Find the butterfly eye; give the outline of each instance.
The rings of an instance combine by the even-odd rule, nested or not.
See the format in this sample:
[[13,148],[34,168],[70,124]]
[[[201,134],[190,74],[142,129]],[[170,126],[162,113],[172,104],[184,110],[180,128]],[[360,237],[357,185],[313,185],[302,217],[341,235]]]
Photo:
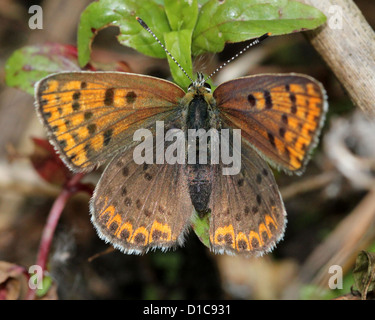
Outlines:
[[195,84],[191,83],[188,88],[188,92],[189,91],[193,90],[194,85]]

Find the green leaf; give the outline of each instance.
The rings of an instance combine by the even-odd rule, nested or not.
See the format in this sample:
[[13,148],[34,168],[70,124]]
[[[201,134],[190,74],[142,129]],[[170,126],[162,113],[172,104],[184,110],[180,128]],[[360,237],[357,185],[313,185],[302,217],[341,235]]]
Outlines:
[[[197,2],[200,6],[204,4],[208,1],[210,0],[198,0]],[[154,0],[155,2],[161,5],[164,5],[166,1],[162,0]]]
[[[164,34],[164,38],[166,45],[170,52],[191,78],[192,76],[192,62],[190,52],[191,54],[191,42],[192,30],[181,30],[179,31],[174,31]],[[175,82],[185,89],[189,86],[191,82],[185,74],[181,70],[175,62],[168,56],[168,60],[172,76]]]
[[146,1],[138,0],[102,0],[91,3],[82,13],[78,29],[78,51],[79,63],[82,67],[90,61],[91,45],[93,40],[98,31],[109,26],[116,26],[120,28],[120,33],[117,38],[121,44],[131,47],[144,54],[165,59],[166,55],[163,49],[147,31],[143,29],[136,19],[136,15],[142,18],[161,40],[163,39],[163,33],[171,31],[167,17],[162,6],[151,0]]
[[209,0],[200,10],[197,23],[193,35],[193,41],[192,45],[193,55],[197,55],[207,51],[212,52],[218,52],[222,51],[226,42],[238,42],[261,36],[263,34],[270,32],[274,35],[278,35],[316,28],[327,20],[325,15],[313,7],[295,1],[281,0],[248,0],[244,1],[228,0],[223,1]]
[[184,29],[193,29],[196,23],[198,15],[198,0],[165,0],[165,9],[171,29],[174,31],[178,31]]
[[6,84],[9,86],[18,88],[34,95],[34,84],[41,79],[50,74],[62,71],[75,71],[80,70],[77,63],[75,47],[57,44],[44,44],[46,45],[34,46],[27,46],[15,51],[7,61],[5,66],[6,76]]
[[51,287],[53,282],[51,277],[46,275],[43,277],[42,284],[42,288],[36,290],[36,295],[39,297],[43,297],[48,291]]
[[209,223],[211,213],[207,214],[202,217],[198,216],[200,215],[196,213],[193,216],[192,223],[192,227],[194,231],[200,240],[206,247],[210,248],[209,231],[209,227],[210,221]]
[[[82,67],[90,61],[91,44],[98,31],[109,26],[115,26],[119,27],[118,39],[121,44],[131,47],[144,54],[160,58],[165,58],[166,54],[163,49],[149,33],[141,27],[135,18],[140,16],[181,65],[185,68],[187,73],[191,76],[191,54],[196,55],[206,52],[217,52],[222,51],[226,42],[235,42],[244,41],[271,31],[274,35],[282,34],[315,28],[325,21],[326,17],[317,9],[300,3],[296,1],[280,0],[248,0],[244,1],[226,0],[100,0],[90,4],[82,14],[78,30],[78,44],[79,62]],[[175,64],[169,61],[173,78],[181,86],[186,87],[189,83]]]
[[371,294],[375,295],[375,253],[373,252],[361,251],[358,255],[356,261],[355,267],[353,271],[353,275],[355,286],[361,294],[362,299],[366,299],[367,295]]

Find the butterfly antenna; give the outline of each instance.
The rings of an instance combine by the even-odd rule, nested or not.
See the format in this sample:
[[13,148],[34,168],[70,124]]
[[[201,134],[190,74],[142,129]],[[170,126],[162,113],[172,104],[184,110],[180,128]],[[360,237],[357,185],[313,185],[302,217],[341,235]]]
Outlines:
[[219,67],[210,74],[204,81],[205,82],[210,79],[213,75],[219,71],[228,64],[241,55],[251,47],[258,44],[262,41],[269,37],[271,34],[272,33],[267,33],[254,40],[243,49],[231,58],[229,59],[225,62]]
[[195,82],[193,80],[187,73],[174,57],[172,55],[161,42],[153,32],[148,26],[141,18],[137,17],[136,18],[136,19],[145,30],[149,32],[164,50],[177,65],[188,78],[191,82],[191,83]]

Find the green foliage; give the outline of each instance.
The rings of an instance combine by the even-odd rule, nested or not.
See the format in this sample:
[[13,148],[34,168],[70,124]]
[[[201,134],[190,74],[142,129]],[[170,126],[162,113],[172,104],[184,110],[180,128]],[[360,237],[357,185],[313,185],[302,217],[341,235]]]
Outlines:
[[280,35],[309,29],[313,29],[325,22],[326,18],[320,11],[314,8],[295,1],[281,0],[254,0],[240,1],[232,0],[220,1],[210,0],[200,9],[198,20],[193,33],[193,45],[192,47],[193,55],[201,54],[207,51],[212,52],[219,52],[223,50],[225,43],[230,42],[239,42],[260,36],[268,32],[272,33],[272,35]]
[[5,66],[6,76],[6,84],[11,87],[16,87],[29,93],[34,95],[34,84],[41,79],[50,74],[63,71],[76,71],[80,69],[75,61],[76,53],[75,48],[69,46],[65,46],[57,44],[44,44],[46,45],[27,46],[15,51],[7,61]]
[[[132,48],[146,55],[159,58],[167,58],[166,53],[150,34],[137,22],[136,16],[141,17],[192,78],[192,57],[207,52],[219,52],[223,50],[225,43],[244,41],[261,35],[268,32],[277,35],[311,29],[315,28],[325,22],[326,18],[319,10],[292,0],[248,0],[244,1],[226,0],[100,0],[92,3],[83,11],[78,29],[78,62],[82,68],[90,62],[91,45],[97,33],[102,29],[111,26],[117,26],[119,30],[118,40],[121,44]],[[35,82],[47,75],[55,72],[79,69],[72,56],[68,57],[70,47],[57,44],[31,46],[15,51],[6,64],[6,80],[8,85],[33,93],[33,86]],[[168,57],[172,75],[175,82],[185,88],[191,83],[172,60]]]
[[346,294],[349,293],[353,284],[353,278],[350,273],[345,275],[343,279],[343,289],[336,289],[322,288],[321,286],[317,286],[312,284],[305,285],[301,287],[300,294],[300,299],[305,300],[331,300]]
[[98,31],[109,26],[115,26],[119,27],[118,41],[122,44],[131,47],[144,54],[155,57],[165,58],[165,52],[150,34],[141,27],[135,18],[138,16],[145,20],[154,31],[156,35],[162,39],[165,32],[171,31],[164,8],[153,1],[131,0],[102,0],[91,3],[82,13],[78,31],[78,40],[79,62],[82,67],[90,61],[91,44]]
[[[185,54],[185,52],[191,52],[191,40],[192,30],[186,29],[178,31],[174,31],[164,34],[164,38],[166,46],[170,49],[171,54],[175,57],[180,57],[177,60],[187,73],[191,76],[193,71],[192,62],[190,56]],[[185,88],[190,85],[190,81],[181,71],[177,64],[168,56],[168,61],[172,76],[176,83]]]
[[210,214],[207,214],[201,217],[196,213],[195,213],[192,220],[192,226],[196,234],[200,240],[206,247],[210,248],[209,232],[209,228]]
[[[78,32],[78,48],[80,65],[83,66],[90,61],[91,44],[98,31],[109,26],[119,26],[119,32],[118,39],[121,44],[131,47],[144,54],[155,57],[162,58],[167,57],[164,51],[150,34],[139,25],[135,18],[137,16],[141,17],[187,72],[192,75],[191,55],[195,56],[207,52],[219,52],[223,50],[225,43],[243,41],[260,36],[268,32],[277,35],[315,28],[325,22],[326,18],[319,10],[296,1],[282,0],[248,0],[244,1],[228,0],[223,1],[213,0],[204,1],[190,0],[167,0],[163,1],[147,0],[100,0],[90,4],[82,14]],[[177,83],[184,87],[189,84],[182,72],[170,61],[172,76]]]

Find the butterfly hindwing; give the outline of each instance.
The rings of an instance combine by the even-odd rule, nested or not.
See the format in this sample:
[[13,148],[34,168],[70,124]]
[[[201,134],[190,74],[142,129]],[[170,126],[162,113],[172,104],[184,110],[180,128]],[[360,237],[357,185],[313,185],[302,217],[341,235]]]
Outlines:
[[258,256],[270,251],[283,236],[286,222],[284,205],[272,172],[266,162],[252,149],[242,143],[241,160],[241,169],[239,173],[234,175],[223,175],[223,165],[213,165],[214,179],[212,185],[212,191],[209,206],[211,210],[210,226],[209,230],[211,246],[214,251],[219,253],[238,254],[249,256]]
[[81,171],[88,171],[133,144],[133,134],[137,128],[148,128],[158,120],[172,120],[179,117],[178,100],[186,94],[181,88],[168,81],[152,77],[128,73],[112,72],[68,72],[51,75],[41,80],[36,86],[36,109],[47,129],[50,140],[61,155],[63,160],[72,170]]
[[321,84],[309,76],[297,74],[265,74],[240,78],[226,82],[218,86],[213,95],[220,113],[221,119],[225,126],[241,129],[246,142],[254,148],[274,166],[283,169],[287,172],[302,173],[310,152],[315,145],[322,126],[327,107],[325,92]]
[[183,243],[185,234],[189,226],[190,219],[193,213],[193,207],[189,195],[187,182],[184,171],[184,165],[176,164],[137,164],[133,158],[133,148],[121,154],[113,159],[105,170],[96,188],[91,204],[92,221],[96,228],[100,237],[111,243],[117,248],[126,253],[132,253],[141,254],[153,248],[167,249]]

